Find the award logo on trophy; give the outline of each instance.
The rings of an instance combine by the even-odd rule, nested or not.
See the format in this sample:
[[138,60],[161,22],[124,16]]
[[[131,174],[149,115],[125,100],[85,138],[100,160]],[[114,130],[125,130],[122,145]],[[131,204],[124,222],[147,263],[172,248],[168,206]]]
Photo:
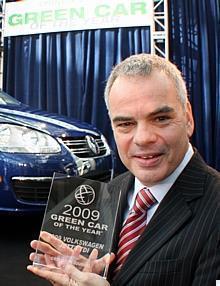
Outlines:
[[[80,177],[69,176],[55,173],[53,179],[41,229],[41,233],[44,232],[52,234],[56,239],[56,243],[60,242],[60,244],[65,251],[57,255],[59,247],[50,246],[52,250],[49,252],[55,255],[46,255],[42,253],[40,245],[36,252],[36,258],[34,262],[35,266],[59,269],[62,263],[71,263],[82,270],[94,248],[98,251],[98,259],[111,252],[114,229],[120,198],[120,193],[116,192],[110,192],[107,183],[91,180]],[[76,260],[72,254],[76,246],[80,246],[80,256]],[[107,274],[107,266],[101,274],[104,278]],[[44,242],[40,236],[39,241]]]

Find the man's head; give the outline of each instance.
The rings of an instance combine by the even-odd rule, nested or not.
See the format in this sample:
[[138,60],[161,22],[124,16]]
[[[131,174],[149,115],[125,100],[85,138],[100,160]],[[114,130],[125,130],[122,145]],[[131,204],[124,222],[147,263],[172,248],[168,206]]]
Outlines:
[[151,186],[166,178],[175,170],[183,158],[188,148],[189,138],[193,134],[194,123],[190,104],[187,98],[186,86],[178,69],[172,63],[155,55],[141,54],[132,56],[125,60],[114,68],[108,80],[105,91],[105,100],[108,108],[115,139],[120,157],[125,166],[145,185]]

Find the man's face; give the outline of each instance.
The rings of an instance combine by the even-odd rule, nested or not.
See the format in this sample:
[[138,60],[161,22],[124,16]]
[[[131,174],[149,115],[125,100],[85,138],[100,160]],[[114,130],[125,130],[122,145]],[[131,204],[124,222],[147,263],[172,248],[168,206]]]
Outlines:
[[189,138],[192,134],[194,126],[190,103],[188,102],[185,111],[177,96],[177,92],[173,83],[163,72],[155,71],[150,76],[146,77],[137,76],[135,77],[121,77],[117,78],[112,87],[109,96],[109,111],[115,139],[120,157],[125,166],[145,185],[151,186],[166,178],[175,170],[183,158],[188,148]]

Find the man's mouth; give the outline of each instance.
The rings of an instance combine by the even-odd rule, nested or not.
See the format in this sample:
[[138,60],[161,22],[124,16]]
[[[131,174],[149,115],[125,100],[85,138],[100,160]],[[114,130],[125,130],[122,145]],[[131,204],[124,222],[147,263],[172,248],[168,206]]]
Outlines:
[[146,167],[151,167],[155,166],[159,163],[161,158],[162,158],[163,153],[155,153],[153,154],[136,154],[132,157],[138,162],[138,164],[142,165]]
[[162,155],[162,153],[157,153],[153,154],[146,155],[138,154],[133,157],[135,157],[145,159],[151,159],[156,158]]

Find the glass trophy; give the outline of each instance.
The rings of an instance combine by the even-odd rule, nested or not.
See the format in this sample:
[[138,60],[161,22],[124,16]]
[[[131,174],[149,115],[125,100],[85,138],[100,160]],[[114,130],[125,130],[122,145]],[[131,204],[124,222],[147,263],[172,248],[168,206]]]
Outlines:
[[[37,248],[33,264],[38,267],[43,267],[50,268],[51,271],[61,271],[65,265],[70,264],[78,268],[83,271],[84,268],[88,263],[91,253],[95,248],[98,252],[97,259],[111,253],[111,250],[115,224],[120,198],[120,192],[110,192],[107,183],[92,180],[80,177],[59,174],[55,172],[52,182],[43,220]],[[55,240],[55,244],[44,240],[42,233],[50,233]],[[106,277],[108,269],[107,264],[99,275]],[[79,244],[80,248],[80,253],[77,257],[74,252]],[[45,246],[50,248],[49,254],[46,253]]]

